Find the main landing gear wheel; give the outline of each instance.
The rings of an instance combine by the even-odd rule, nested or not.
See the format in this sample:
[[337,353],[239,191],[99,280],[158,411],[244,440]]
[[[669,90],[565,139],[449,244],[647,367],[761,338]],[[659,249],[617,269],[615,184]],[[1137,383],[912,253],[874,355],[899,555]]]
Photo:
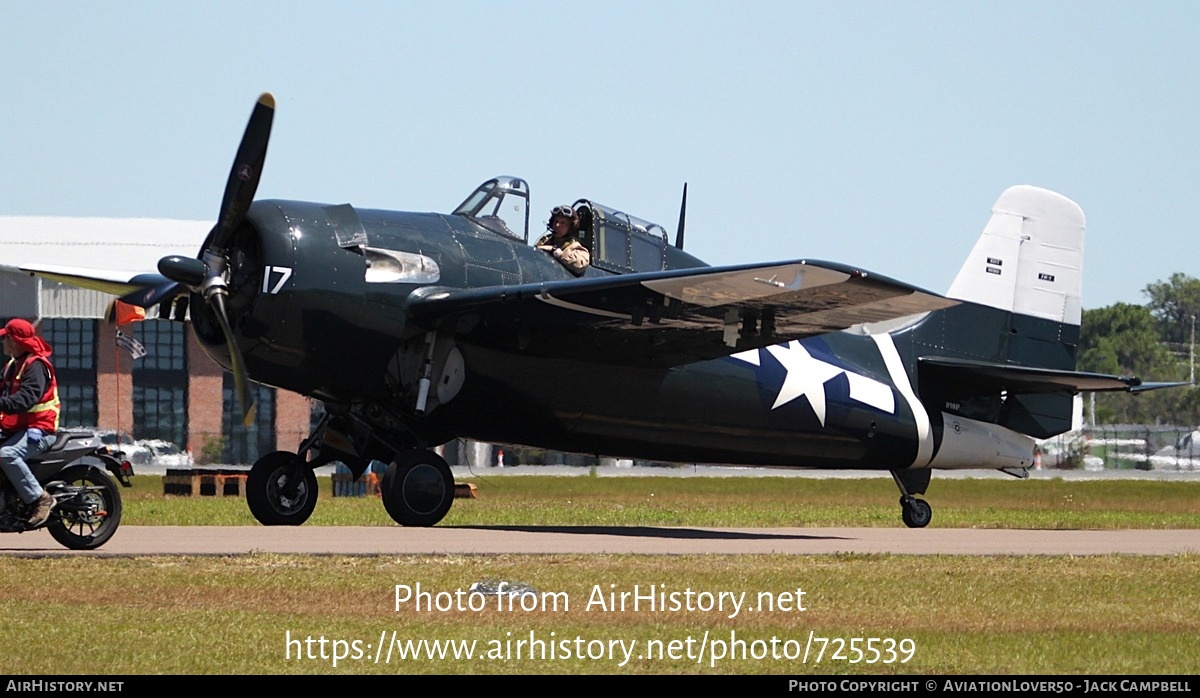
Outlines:
[[252,467],[246,482],[247,500],[251,513],[261,524],[270,526],[281,525],[297,526],[303,524],[314,510],[318,495],[318,486],[315,472],[294,453],[279,451],[263,456]]
[[454,495],[454,481],[452,473],[445,460],[432,451],[416,450],[398,454],[396,458],[388,467],[382,481],[382,500],[389,515],[398,523],[404,526],[428,527],[439,523],[452,506]]
[[902,509],[902,519],[906,526],[910,528],[924,528],[929,524],[932,518],[932,512],[931,505],[924,500],[909,496],[911,497],[901,497],[900,502]]

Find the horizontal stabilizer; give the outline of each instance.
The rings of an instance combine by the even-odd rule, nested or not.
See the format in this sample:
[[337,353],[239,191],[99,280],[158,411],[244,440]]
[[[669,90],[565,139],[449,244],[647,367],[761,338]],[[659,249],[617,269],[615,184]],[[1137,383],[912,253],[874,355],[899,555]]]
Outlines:
[[926,404],[956,415],[996,424],[1035,438],[1048,438],[1073,428],[1074,401],[1079,392],[1108,391],[1141,392],[1185,383],[1144,383],[1137,377],[1121,376],[944,357],[923,357],[917,360],[921,399]]
[[1142,392],[1155,389],[1183,386],[1188,383],[1143,383],[1140,378],[1135,377],[1050,369],[941,357],[920,357],[921,367],[929,366],[943,372],[945,378],[958,382],[961,387],[971,386],[982,392],[1003,391],[1013,394],[1060,392],[1092,392],[1109,391]]

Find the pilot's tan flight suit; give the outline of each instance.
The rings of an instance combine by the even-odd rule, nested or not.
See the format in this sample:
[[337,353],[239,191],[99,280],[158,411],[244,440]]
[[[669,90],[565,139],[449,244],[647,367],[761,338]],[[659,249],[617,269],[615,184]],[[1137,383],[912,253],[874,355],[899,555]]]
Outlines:
[[590,264],[590,252],[575,237],[569,236],[556,240],[552,233],[544,236],[536,242],[537,246],[550,246],[554,248],[551,252],[552,256],[576,275],[580,275]]

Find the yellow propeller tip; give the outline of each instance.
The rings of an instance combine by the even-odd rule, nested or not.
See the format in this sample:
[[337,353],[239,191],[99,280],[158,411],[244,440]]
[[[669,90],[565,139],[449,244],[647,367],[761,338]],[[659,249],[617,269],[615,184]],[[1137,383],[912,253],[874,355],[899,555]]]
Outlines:
[[254,423],[256,415],[256,405],[251,405],[250,409],[246,413],[243,419],[243,427],[250,427]]

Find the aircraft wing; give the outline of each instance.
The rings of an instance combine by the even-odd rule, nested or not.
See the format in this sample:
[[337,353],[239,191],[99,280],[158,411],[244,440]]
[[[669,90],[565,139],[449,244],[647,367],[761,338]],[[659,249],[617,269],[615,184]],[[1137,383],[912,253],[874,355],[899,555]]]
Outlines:
[[119,297],[121,301],[142,307],[148,307],[185,290],[177,283],[157,273],[88,269],[50,265],[28,265],[19,267],[23,271],[40,276],[46,279]]
[[1058,392],[1090,392],[1109,391],[1142,392],[1150,390],[1187,385],[1187,382],[1167,382],[1145,383],[1136,377],[1050,369],[941,357],[920,357],[920,366],[929,366],[945,373],[944,377],[961,386],[972,386],[988,392],[1018,394]]
[[598,362],[664,367],[724,356],[751,349],[874,322],[889,320],[955,305],[955,301],[894,280],[828,262],[798,261],[726,267],[706,267],[478,289],[425,288],[415,292],[406,305],[411,323],[452,333],[469,343],[549,357],[571,357]]

